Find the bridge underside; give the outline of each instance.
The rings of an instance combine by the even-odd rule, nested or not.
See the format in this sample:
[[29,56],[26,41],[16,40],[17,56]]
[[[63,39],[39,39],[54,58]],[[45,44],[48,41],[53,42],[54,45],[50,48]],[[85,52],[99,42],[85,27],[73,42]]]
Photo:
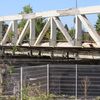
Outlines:
[[74,47],[35,47],[19,46],[1,46],[0,49],[1,52],[0,57],[0,62],[3,63],[17,65],[36,65],[40,64],[38,65],[45,64],[100,64],[100,48],[90,48]]

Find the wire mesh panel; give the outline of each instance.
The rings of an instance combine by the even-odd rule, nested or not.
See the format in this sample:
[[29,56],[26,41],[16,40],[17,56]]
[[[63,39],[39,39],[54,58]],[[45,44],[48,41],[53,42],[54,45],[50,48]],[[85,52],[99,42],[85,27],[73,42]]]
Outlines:
[[63,95],[61,94],[68,96],[74,96],[75,94],[75,66],[73,65],[50,65],[50,92],[53,93],[60,95]]
[[99,96],[100,96],[100,65],[78,65],[78,96],[82,96],[86,98],[88,97]]
[[[47,88],[47,65],[42,65],[44,66],[32,66],[28,67],[30,66],[26,67],[23,67],[23,87],[26,86],[24,87],[29,86],[30,86],[32,90],[32,88],[37,88],[43,92],[46,92]],[[33,89],[32,92],[34,91]],[[31,91],[30,89],[29,91]]]
[[[50,92],[53,93],[61,95],[63,94],[67,96],[75,96],[76,92],[76,87],[77,89],[77,94],[78,98],[82,97],[83,98],[88,98],[93,97],[100,96],[100,65],[77,65],[77,79],[76,76],[76,64],[72,65],[50,65]],[[77,86],[76,83],[76,78],[77,80]]]

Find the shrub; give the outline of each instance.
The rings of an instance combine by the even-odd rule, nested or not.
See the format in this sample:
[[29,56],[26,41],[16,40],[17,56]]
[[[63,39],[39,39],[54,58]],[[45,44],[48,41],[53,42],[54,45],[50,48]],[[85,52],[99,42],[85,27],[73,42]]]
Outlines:
[[28,87],[24,87],[23,92],[23,100],[54,100],[53,96],[54,98],[54,95],[50,94],[46,94],[46,92],[45,92],[42,90],[41,90],[39,86],[26,86]]

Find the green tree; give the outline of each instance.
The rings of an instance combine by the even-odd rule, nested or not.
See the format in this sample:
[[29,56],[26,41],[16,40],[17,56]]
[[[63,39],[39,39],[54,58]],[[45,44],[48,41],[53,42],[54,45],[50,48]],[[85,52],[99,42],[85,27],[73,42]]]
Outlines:
[[66,40],[64,36],[58,28],[57,31],[57,40],[60,41],[66,41]]
[[75,29],[74,28],[70,28],[72,29],[68,30],[69,33],[72,38],[74,39],[75,35]]
[[66,25],[65,23],[65,28],[68,32],[69,30],[67,23]]
[[27,5],[23,7],[23,12],[22,10],[21,14],[28,14],[33,12],[32,7],[29,5]]
[[[28,14],[33,12],[32,7],[29,5],[27,5],[23,7],[23,12],[22,10],[20,14]],[[26,22],[26,19],[23,19],[19,22],[18,27],[21,32],[24,27]]]
[[[43,18],[39,18],[38,20],[38,17],[35,21],[35,25],[36,33],[36,37],[37,37],[43,28],[43,27],[45,23],[44,19]],[[23,7],[23,9],[20,14],[26,14],[33,13],[33,10],[31,6],[29,5],[27,5]],[[19,22],[18,27],[20,34],[23,29],[25,25],[27,20],[25,19],[23,19]],[[27,30],[27,34],[24,39],[27,40],[28,40],[29,34],[29,30]]]
[[96,27],[96,31],[100,34],[100,14],[98,14],[98,18],[95,26]]
[[2,31],[3,35],[4,36],[8,27],[8,23],[7,25],[4,21],[2,24],[2,29],[3,27]]
[[[32,7],[29,5],[25,5],[23,8],[23,9],[20,14],[28,14],[33,12]],[[18,29],[20,33],[21,33],[21,32],[23,29],[25,25],[27,20],[26,19],[22,19],[19,23],[18,25]],[[28,29],[27,34],[24,39],[27,40],[28,40],[29,34],[28,35],[29,31]]]
[[42,30],[46,22],[45,19],[41,18],[38,19],[38,17],[35,21],[36,34],[36,38]]

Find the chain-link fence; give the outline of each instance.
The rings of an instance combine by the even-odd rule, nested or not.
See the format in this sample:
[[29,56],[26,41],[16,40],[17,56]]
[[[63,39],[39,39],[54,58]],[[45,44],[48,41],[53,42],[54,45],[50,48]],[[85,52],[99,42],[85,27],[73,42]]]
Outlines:
[[5,92],[5,94],[13,94],[19,97],[20,96],[24,96],[22,95],[26,92],[31,96],[33,96],[37,94],[35,93],[41,92],[53,94],[56,96],[64,96],[68,98],[73,97],[74,99],[76,95],[79,98],[88,98],[93,97],[100,96],[100,65],[55,65],[51,64],[53,65],[49,65],[31,66],[24,66],[17,68],[16,67],[13,73],[8,77],[8,75],[6,79],[8,81],[6,85],[7,85],[4,90]]

